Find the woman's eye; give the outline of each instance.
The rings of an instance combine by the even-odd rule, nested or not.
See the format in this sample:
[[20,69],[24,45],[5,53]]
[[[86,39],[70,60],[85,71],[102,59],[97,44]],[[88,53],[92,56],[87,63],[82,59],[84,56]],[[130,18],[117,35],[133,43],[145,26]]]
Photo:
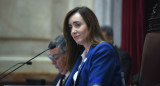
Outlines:
[[75,27],[80,27],[81,24],[75,24]]
[[70,29],[72,29],[72,26],[67,27]]

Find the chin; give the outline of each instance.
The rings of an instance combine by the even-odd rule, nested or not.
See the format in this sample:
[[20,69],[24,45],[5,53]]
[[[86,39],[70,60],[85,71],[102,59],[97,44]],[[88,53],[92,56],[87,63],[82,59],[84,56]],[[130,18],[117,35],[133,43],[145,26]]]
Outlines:
[[75,42],[80,45],[82,44],[82,41],[80,40],[76,40]]
[[82,45],[82,43],[80,42],[75,42],[79,45]]

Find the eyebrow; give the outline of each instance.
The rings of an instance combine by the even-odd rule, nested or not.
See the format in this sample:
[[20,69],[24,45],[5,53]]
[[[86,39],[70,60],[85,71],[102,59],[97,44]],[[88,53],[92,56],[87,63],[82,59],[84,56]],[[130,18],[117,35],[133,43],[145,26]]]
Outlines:
[[[74,21],[73,24],[82,23],[79,21]],[[67,24],[70,26],[72,24]]]
[[78,23],[82,23],[79,21],[74,21],[73,24]]

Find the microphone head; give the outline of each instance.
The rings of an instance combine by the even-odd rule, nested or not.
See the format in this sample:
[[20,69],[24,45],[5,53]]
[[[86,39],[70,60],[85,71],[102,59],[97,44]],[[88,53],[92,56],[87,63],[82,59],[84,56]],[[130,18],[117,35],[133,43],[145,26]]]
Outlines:
[[32,62],[26,62],[27,65],[32,65]]
[[59,46],[64,47],[65,47],[66,43],[66,41],[63,35],[60,35],[58,36],[53,40],[49,43],[48,48],[49,49],[54,49],[56,47],[61,47]]
[[49,45],[48,47],[49,49],[53,49],[57,46],[55,45]]
[[48,44],[48,49],[54,49],[56,46],[57,45],[53,42],[55,41],[51,41],[49,45]]

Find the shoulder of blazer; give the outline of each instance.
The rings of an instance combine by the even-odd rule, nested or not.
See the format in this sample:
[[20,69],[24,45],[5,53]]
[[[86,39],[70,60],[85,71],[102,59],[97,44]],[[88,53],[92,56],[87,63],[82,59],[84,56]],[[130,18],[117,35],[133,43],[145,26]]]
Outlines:
[[87,55],[87,57],[89,57],[100,51],[100,52],[104,50],[113,49],[112,45],[106,42],[100,42],[102,43],[97,44],[99,45],[91,46]]
[[[100,48],[100,49],[104,48],[104,46],[106,50],[108,48],[109,49],[113,49],[113,46],[110,44],[106,42],[102,42],[98,44],[99,45],[93,46],[91,48],[91,50],[96,50]],[[105,47],[105,46],[106,46],[107,47]]]

